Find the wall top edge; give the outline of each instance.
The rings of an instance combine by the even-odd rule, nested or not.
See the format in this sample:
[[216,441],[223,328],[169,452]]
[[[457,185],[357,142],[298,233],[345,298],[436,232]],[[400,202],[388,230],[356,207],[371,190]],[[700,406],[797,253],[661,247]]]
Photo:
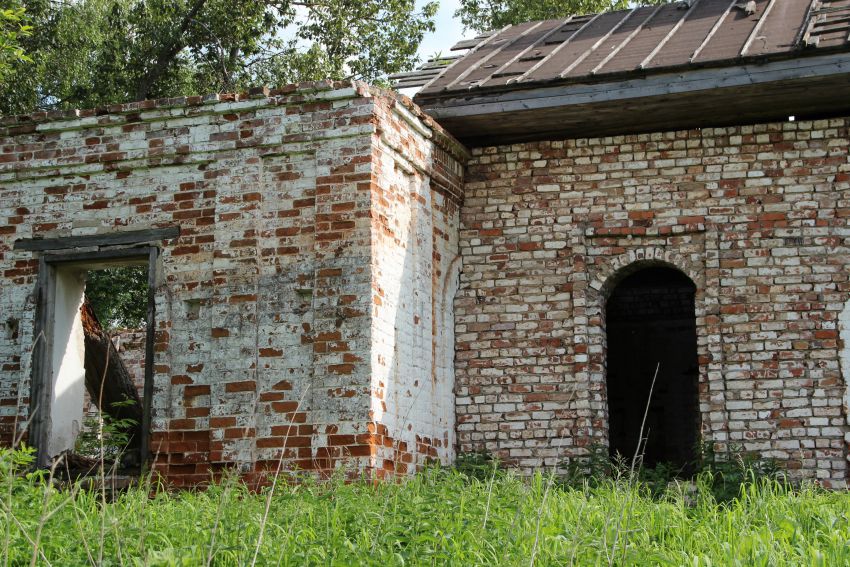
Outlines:
[[409,97],[393,90],[379,87],[369,87],[373,96],[388,99],[396,112],[402,115],[405,120],[413,119],[418,120],[421,125],[432,132],[431,141],[461,163],[466,163],[472,156],[471,151],[432,117],[426,113]]
[[221,103],[254,102],[250,107],[280,104],[290,98],[301,96],[323,100],[343,99],[371,95],[370,87],[359,81],[338,81],[324,80],[289,84],[273,89],[266,86],[255,87],[240,93],[218,93],[155,99],[108,105],[96,108],[46,111],[39,111],[27,114],[8,116],[0,116],[0,127],[9,127],[36,123],[57,122],[110,115],[132,114],[142,111],[159,110],[186,107],[211,106]]
[[12,137],[39,131],[73,129],[77,127],[99,126],[103,120],[114,126],[121,121],[111,121],[109,117],[123,117],[126,123],[139,121],[139,113],[208,107],[212,113],[217,105],[238,105],[232,111],[314,102],[343,100],[358,98],[382,98],[413,116],[422,126],[431,131],[431,141],[462,163],[469,159],[471,152],[431,117],[421,110],[411,99],[392,90],[370,85],[357,80],[337,81],[325,80],[290,84],[274,89],[264,86],[253,88],[241,93],[222,93],[154,99],[110,105],[96,108],[32,112],[28,114],[0,117],[0,137]]

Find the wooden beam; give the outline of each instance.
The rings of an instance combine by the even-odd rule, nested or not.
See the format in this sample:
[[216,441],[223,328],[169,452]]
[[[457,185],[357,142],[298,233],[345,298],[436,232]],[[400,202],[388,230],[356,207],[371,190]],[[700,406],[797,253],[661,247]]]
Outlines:
[[[46,452],[51,392],[49,381],[51,374],[50,356],[52,348],[53,303],[51,299],[54,268],[42,256],[39,260],[39,269],[37,283],[35,330],[30,381],[30,403],[28,419],[29,444],[36,448],[36,466],[43,467],[49,465],[49,457]],[[18,431],[12,434],[17,437]]]
[[159,251],[156,247],[150,247],[148,258],[148,276],[145,355],[144,380],[142,401],[143,407],[141,442],[140,454],[143,470],[147,470],[151,462],[151,448],[150,444],[152,417],[152,401],[154,390],[154,352],[156,332],[156,285],[158,276],[156,270]]
[[630,134],[659,131],[659,124],[663,124],[663,131],[785,121],[792,114],[803,120],[850,116],[850,101],[845,94],[850,86],[850,73],[822,80],[814,81],[805,79],[760,85],[751,85],[713,91],[705,91],[656,97],[652,99],[615,100],[603,103],[547,108],[528,111],[441,119],[440,123],[468,147],[489,146],[495,142],[506,144],[537,140],[554,140]]
[[123,231],[104,234],[43,239],[39,238],[22,239],[15,241],[13,249],[17,250],[36,251],[63,250],[78,248],[90,248],[108,246],[142,244],[180,237],[180,227],[168,227],[166,228],[152,229],[133,231]]

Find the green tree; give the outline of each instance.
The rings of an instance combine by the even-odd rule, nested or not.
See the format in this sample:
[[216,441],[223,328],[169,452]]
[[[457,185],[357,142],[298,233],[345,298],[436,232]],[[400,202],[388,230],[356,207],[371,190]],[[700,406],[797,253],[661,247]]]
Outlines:
[[672,0],[642,0],[638,2],[631,0],[461,0],[461,4],[454,16],[460,18],[465,28],[480,32],[499,29],[507,25],[531,21],[561,18],[571,15],[577,15],[624,9],[634,5],[650,5],[667,3]]
[[416,50],[425,33],[432,30],[437,2],[429,2],[417,10],[415,0],[84,0],[73,1],[24,0],[34,30],[30,36],[21,39],[23,48],[33,61],[28,67],[14,62],[0,102],[0,113],[96,106],[142,99],[237,90],[260,84],[278,85],[296,81],[355,78],[378,82],[387,74],[412,68],[416,62]]
[[0,7],[0,87],[6,83],[5,79],[12,69],[14,63],[24,63],[30,61],[21,45],[21,40],[31,33],[31,26],[27,25],[25,10],[19,0],[2,0]]
[[127,266],[91,271],[87,273],[85,293],[101,325],[108,331],[120,328],[140,328],[145,326],[148,306],[148,272],[146,266]]

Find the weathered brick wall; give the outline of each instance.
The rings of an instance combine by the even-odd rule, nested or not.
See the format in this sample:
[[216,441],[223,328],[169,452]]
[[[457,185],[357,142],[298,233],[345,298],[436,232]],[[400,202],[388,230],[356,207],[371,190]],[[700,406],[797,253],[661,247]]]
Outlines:
[[[146,352],[145,346],[146,338],[146,329],[117,329],[108,331],[118,352],[122,362],[130,377],[140,398],[143,398],[145,360]],[[84,395],[84,414],[90,418],[96,418],[99,413],[98,407],[92,400],[87,391]]]
[[695,281],[702,435],[721,451],[739,448],[779,460],[797,478],[818,479],[828,486],[844,487],[847,479],[848,317],[850,310],[850,119],[835,119],[592,139],[553,141],[474,149],[468,172],[461,218],[462,285],[456,300],[458,450],[487,450],[525,470],[558,464],[563,458],[606,443],[604,302],[618,280],[631,269],[653,263],[677,267]]
[[[96,234],[180,225],[180,237],[163,242],[157,269],[152,452],[156,453],[156,468],[178,484],[204,482],[211,473],[232,465],[251,478],[276,467],[281,451],[288,467],[327,471],[344,465],[353,471],[379,469],[371,412],[372,258],[373,225],[370,210],[374,186],[382,181],[372,167],[379,127],[376,102],[391,96],[360,84],[316,83],[242,96],[201,97],[136,103],[73,115],[42,115],[5,122],[0,133],[0,253],[0,313],[16,327],[0,336],[0,409],[4,443],[10,440],[12,421],[26,417],[30,377],[26,356],[33,349],[33,299],[38,267],[37,254],[12,249],[15,241],[22,238]],[[430,155],[429,145],[448,141],[436,126],[419,117],[413,122],[433,140],[419,139],[420,151]],[[387,98],[381,112],[390,113],[395,104]]]
[[140,329],[119,329],[110,331],[110,335],[125,367],[130,375],[140,397],[143,393],[144,379],[146,330],[142,328]]
[[[439,460],[446,464],[453,461],[455,444],[453,303],[459,270],[458,235],[462,169],[456,158],[428,141],[431,131],[420,126],[413,107],[400,107],[385,100],[378,104],[379,128],[372,195],[373,267],[372,383],[373,393],[372,417],[384,448],[378,455],[386,470],[407,471],[411,464],[420,465],[429,460]],[[457,155],[466,155],[464,149],[449,142],[443,145]]]

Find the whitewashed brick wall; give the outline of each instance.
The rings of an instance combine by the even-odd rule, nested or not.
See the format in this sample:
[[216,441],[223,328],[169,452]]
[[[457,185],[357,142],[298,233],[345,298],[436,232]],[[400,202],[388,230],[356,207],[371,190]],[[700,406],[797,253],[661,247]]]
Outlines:
[[[260,481],[282,454],[287,467],[327,472],[343,467],[353,473],[384,469],[372,414],[372,332],[382,326],[372,321],[373,239],[372,199],[382,181],[376,170],[384,138],[406,139],[405,129],[415,130],[419,184],[429,188],[429,176],[460,175],[458,146],[433,123],[393,95],[355,82],[291,85],[277,91],[141,102],[76,113],[39,114],[2,121],[0,134],[0,312],[7,331],[0,335],[0,441],[11,442],[14,423],[23,424],[30,406],[28,353],[32,351],[34,296],[38,267],[38,254],[12,249],[16,240],[37,237],[48,238],[180,226],[180,237],[162,242],[157,269],[152,452],[156,455],[155,468],[176,484],[197,484],[227,468],[237,467],[250,480]],[[432,424],[426,423],[423,435],[431,436]]]

